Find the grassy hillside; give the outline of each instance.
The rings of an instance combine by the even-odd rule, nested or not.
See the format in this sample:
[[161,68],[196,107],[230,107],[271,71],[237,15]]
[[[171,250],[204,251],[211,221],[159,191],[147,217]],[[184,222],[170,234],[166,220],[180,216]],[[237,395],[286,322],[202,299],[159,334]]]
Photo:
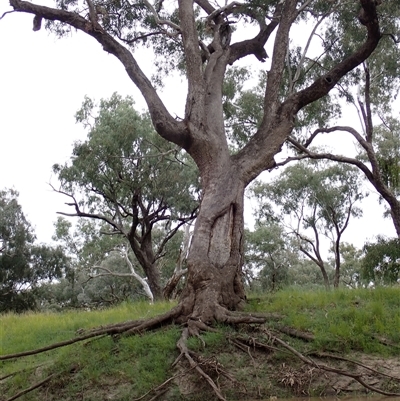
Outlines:
[[[89,340],[35,355],[0,362],[0,399],[5,400],[49,378],[47,382],[19,399],[25,400],[134,400],[146,395],[143,400],[158,399],[213,399],[214,395],[207,384],[193,370],[181,363],[171,367],[178,354],[176,343],[180,336],[180,327],[165,327],[151,333],[129,337],[113,338],[106,336]],[[332,292],[316,292],[286,291],[260,297],[249,297],[248,313],[269,313],[268,330],[283,339],[305,355],[312,355],[321,360],[327,354],[355,358],[374,365],[385,362],[390,368],[391,375],[400,376],[400,288],[381,288],[373,290],[344,290]],[[193,337],[190,342],[191,349],[204,370],[212,376],[227,399],[239,399],[307,394],[320,395],[332,392],[332,377],[323,380],[286,350],[278,347],[266,333],[254,327],[242,326],[235,329],[231,327],[220,327],[217,333],[205,333],[201,340]],[[155,305],[136,302],[101,311],[70,311],[63,313],[45,313],[17,315],[9,314],[0,317],[0,354],[5,355],[38,348],[75,337],[78,333],[97,326],[153,316],[171,309],[172,303],[159,303]],[[385,391],[400,392],[400,382],[386,376],[379,384]],[[263,341],[269,348],[261,349],[254,344]],[[348,362],[341,362],[347,369],[356,369]],[[350,389],[352,383],[340,383]],[[173,380],[165,383],[173,375]]]

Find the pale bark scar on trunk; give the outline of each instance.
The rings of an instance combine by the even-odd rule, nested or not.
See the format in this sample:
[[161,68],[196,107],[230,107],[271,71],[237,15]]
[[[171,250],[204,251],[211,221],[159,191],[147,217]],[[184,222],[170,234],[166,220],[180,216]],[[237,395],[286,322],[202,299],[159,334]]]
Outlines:
[[233,237],[234,217],[234,205],[231,204],[227,212],[216,219],[211,229],[210,242],[209,244],[208,255],[209,260],[213,261],[213,265],[218,268],[222,269],[228,261],[231,253]]

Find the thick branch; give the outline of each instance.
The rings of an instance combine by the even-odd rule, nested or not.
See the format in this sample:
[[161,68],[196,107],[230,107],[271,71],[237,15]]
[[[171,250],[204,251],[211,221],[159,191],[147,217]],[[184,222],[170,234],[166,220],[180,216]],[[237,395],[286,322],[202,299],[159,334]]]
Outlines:
[[199,5],[207,14],[210,14],[215,11],[215,8],[207,1],[209,0],[195,0],[195,3]]
[[289,35],[292,24],[296,15],[296,9],[297,1],[294,0],[290,0],[285,2],[275,41],[271,65],[270,71],[268,72],[267,79],[267,86],[265,94],[264,107],[264,115],[261,125],[264,129],[273,115],[274,115],[279,105],[278,99],[282,78],[289,41]]
[[124,66],[130,78],[138,88],[142,94],[148,106],[153,123],[158,133],[166,139],[177,144],[183,148],[187,147],[188,134],[185,125],[181,122],[176,121],[169,113],[157,93],[150,81],[140,68],[130,51],[123,46],[110,35],[102,29],[96,29],[93,24],[82,16],[76,13],[34,4],[26,1],[18,0],[9,0],[11,5],[15,11],[28,13],[40,16],[48,20],[61,22],[82,31],[91,36],[102,45],[104,50],[118,58]]
[[205,91],[202,68],[202,60],[194,13],[193,5],[193,1],[189,1],[179,0],[179,15],[180,19],[187,71],[188,83],[188,91],[185,114],[185,118],[189,120],[192,114],[197,117],[193,118],[197,120],[201,118],[202,107],[201,106]]
[[[263,121],[257,133],[252,137],[248,143],[234,158],[241,167],[241,174],[245,183],[249,183],[263,171],[274,166],[274,155],[280,151],[284,142],[292,132],[294,124],[294,119],[298,111],[307,105],[327,95],[332,88],[338,83],[341,78],[368,58],[379,43],[381,36],[377,14],[375,0],[360,0],[365,16],[364,24],[367,29],[367,38],[353,54],[337,64],[326,74],[318,78],[308,87],[290,96],[281,105],[278,97],[282,74],[285,63],[285,59],[288,40],[286,31],[290,28],[290,5],[290,1],[285,2],[289,15],[286,19],[281,21],[277,34],[276,43],[271,70],[268,74],[268,82],[266,91]],[[282,15],[287,16],[286,11]],[[281,47],[277,44],[283,43]]]
[[266,43],[275,29],[278,25],[280,21],[280,17],[282,12],[282,5],[278,4],[276,8],[270,23],[262,28],[258,34],[254,38],[235,43],[236,44],[231,45],[230,54],[228,62],[231,65],[236,61],[251,54],[254,54],[258,60],[264,62],[267,57],[268,57],[264,47]]
[[285,104],[292,103],[296,111],[328,94],[331,89],[338,83],[340,79],[368,58],[372,53],[378,44],[381,36],[376,8],[376,1],[372,0],[360,0],[365,19],[363,24],[367,29],[367,39],[354,53],[339,63],[326,74],[320,77],[310,86],[288,98]]

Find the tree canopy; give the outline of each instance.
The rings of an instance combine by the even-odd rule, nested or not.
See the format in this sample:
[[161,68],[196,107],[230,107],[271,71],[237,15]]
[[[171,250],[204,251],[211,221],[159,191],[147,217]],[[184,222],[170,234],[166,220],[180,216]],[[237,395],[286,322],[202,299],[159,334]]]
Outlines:
[[376,285],[386,285],[398,282],[400,278],[400,241],[398,238],[394,239],[390,239],[382,237],[378,237],[376,242],[369,242],[364,247],[365,256],[362,259],[362,278],[371,284]]

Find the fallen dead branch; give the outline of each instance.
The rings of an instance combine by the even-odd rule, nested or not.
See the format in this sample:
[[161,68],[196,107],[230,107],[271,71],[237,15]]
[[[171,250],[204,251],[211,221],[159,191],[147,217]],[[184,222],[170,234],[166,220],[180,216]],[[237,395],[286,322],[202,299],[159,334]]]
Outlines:
[[[153,388],[143,395],[141,397],[133,399],[132,401],[140,401],[144,399],[145,397],[154,392],[158,393],[154,396],[157,397],[158,397],[163,394],[168,390],[163,388],[177,378],[184,375],[185,374],[178,374],[169,378],[159,385],[157,387]],[[155,397],[151,398],[154,399],[154,398]]]
[[5,401],[12,401],[36,389],[42,386],[51,380],[55,377],[60,375],[62,373],[56,373],[58,374],[53,374],[49,376],[45,379],[33,385],[32,386],[21,391],[10,398],[9,398]]

